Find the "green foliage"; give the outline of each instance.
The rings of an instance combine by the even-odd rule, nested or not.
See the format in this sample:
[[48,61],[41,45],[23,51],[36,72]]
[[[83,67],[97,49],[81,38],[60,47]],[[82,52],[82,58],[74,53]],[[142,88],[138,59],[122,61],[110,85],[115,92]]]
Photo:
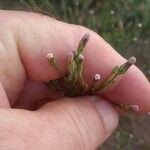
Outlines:
[[150,33],[149,29],[150,25],[150,21],[149,17],[150,11],[150,0],[114,0],[116,1],[110,0],[54,0],[56,1],[50,0],[16,0],[10,1],[12,0],[7,0],[2,2],[3,7],[12,8],[21,7],[21,9],[24,7],[29,10],[37,12],[41,12],[45,14],[48,14],[58,19],[71,23],[83,25],[97,32],[117,50],[122,54],[126,54],[126,50],[132,42],[136,42],[142,36],[147,37]]
[[72,97],[77,96],[81,96],[86,94],[88,85],[85,82],[83,78],[83,66],[82,61],[84,60],[84,56],[81,54],[83,51],[85,46],[89,39],[89,34],[85,34],[82,39],[81,39],[77,48],[76,51],[70,52],[67,54],[66,65],[66,72],[60,72],[58,67],[56,67],[56,60],[52,53],[49,53],[47,56],[49,62],[60,74],[61,78],[57,80],[49,81],[47,84],[48,86],[53,88],[60,92],[61,92],[61,96],[63,93],[63,95]]
[[51,15],[70,23],[78,24],[86,26],[97,32],[106,40],[114,46],[112,47],[114,47],[120,51],[126,49],[129,45],[134,39],[135,38],[139,38],[142,34],[146,33],[149,28],[150,24],[150,21],[148,17],[148,14],[150,14],[150,1],[148,0],[116,0],[115,2],[111,0],[105,0],[107,1],[101,0],[102,1],[96,0],[55,0],[56,1],[48,0],[42,0],[44,1],[36,0],[21,0],[26,6],[31,7],[35,10],[43,10],[47,12]]
[[[87,43],[89,39],[90,36],[87,32],[82,38],[80,41],[78,46],[76,50],[72,52],[70,51],[67,55],[66,63],[66,67],[63,72],[60,71],[55,57],[52,53],[48,53],[47,56],[49,63],[59,72],[60,76],[60,78],[55,80],[49,81],[48,80],[47,86],[54,89],[59,92],[59,94],[71,97],[87,95],[95,95],[98,93],[103,93],[104,90],[108,87],[115,83],[117,77],[124,74],[135,62],[136,64],[136,58],[132,57],[122,65],[114,67],[111,72],[105,80],[100,84],[99,79],[100,81],[100,75],[98,74],[95,75],[92,87],[89,90],[88,84],[84,81],[83,74],[83,65],[82,63],[84,59],[84,57],[82,54]],[[139,107],[136,105],[116,104],[113,105],[117,107],[124,110],[130,112],[134,112],[139,111]]]

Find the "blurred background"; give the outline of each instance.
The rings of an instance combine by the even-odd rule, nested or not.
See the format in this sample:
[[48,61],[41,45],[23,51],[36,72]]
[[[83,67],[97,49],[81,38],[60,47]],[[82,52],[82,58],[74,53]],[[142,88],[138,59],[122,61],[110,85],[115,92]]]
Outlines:
[[[122,55],[127,58],[134,55],[137,59],[137,65],[145,74],[150,81],[150,0],[0,0],[0,9],[19,10],[32,11],[42,13],[53,17],[60,20],[71,23],[83,25],[95,31],[100,35],[118,51]],[[117,130],[98,150],[150,150],[150,116],[143,116],[139,117],[128,115],[123,115],[120,120],[120,124]]]

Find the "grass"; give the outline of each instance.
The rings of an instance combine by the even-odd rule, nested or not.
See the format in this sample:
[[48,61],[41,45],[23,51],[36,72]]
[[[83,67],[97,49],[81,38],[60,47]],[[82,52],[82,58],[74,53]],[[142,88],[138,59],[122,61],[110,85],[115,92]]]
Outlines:
[[[146,76],[150,79],[150,22],[149,16],[150,14],[150,0],[93,0],[54,0],[56,1],[48,0],[19,0],[0,0],[0,8],[5,9],[31,10],[37,12],[48,13],[49,15],[61,20],[71,23],[83,25],[97,32],[108,42],[121,54],[125,57],[129,58],[128,57],[133,55],[137,57],[138,62],[137,63],[138,67],[144,72]],[[134,150],[132,149],[141,150],[146,150],[150,149],[150,143],[149,145],[150,137],[150,127],[149,129],[150,119],[146,116],[139,117],[127,116],[122,116],[119,127],[112,137],[107,140],[104,145],[102,145],[100,149],[103,150],[113,149],[118,150]]]

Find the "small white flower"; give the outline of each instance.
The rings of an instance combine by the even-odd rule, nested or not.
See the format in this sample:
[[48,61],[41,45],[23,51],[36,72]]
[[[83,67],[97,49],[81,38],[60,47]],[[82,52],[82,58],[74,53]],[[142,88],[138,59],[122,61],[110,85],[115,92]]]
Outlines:
[[134,137],[133,134],[129,134],[129,137],[132,138]]
[[138,23],[138,27],[140,28],[144,25],[142,23]]
[[139,39],[136,37],[134,37],[133,40],[135,42]]
[[114,9],[113,11],[112,9],[110,12],[111,15],[114,15],[115,13]]
[[48,59],[54,58],[54,55],[52,53],[48,53],[47,56]]
[[94,78],[96,80],[94,81],[100,80],[101,76],[98,74],[96,74]]
[[81,61],[84,60],[84,56],[81,54],[79,54],[79,58]]
[[92,16],[94,14],[94,10],[91,9],[89,12]]
[[137,112],[139,111],[139,106],[137,105],[129,105],[129,107],[130,107],[132,111]]
[[133,57],[129,58],[128,62],[132,64],[135,64],[136,63],[136,59],[133,55]]

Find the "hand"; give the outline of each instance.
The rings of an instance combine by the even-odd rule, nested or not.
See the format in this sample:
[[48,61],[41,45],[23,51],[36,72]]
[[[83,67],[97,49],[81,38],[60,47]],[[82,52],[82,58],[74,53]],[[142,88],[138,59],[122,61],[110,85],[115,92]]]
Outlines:
[[[23,150],[28,149],[45,150],[52,149],[56,150],[85,149],[94,149],[106,139],[111,134],[118,124],[118,114],[109,102],[132,104],[137,104],[140,108],[140,114],[150,111],[150,85],[148,81],[137,67],[133,66],[117,83],[106,91],[103,95],[105,99],[94,97],[88,97],[67,98],[58,96],[54,91],[50,91],[42,82],[58,78],[60,77],[54,69],[47,61],[46,57],[47,53],[52,52],[57,58],[62,69],[64,68],[64,64],[67,52],[76,48],[79,41],[84,33],[90,33],[91,37],[89,42],[86,47],[84,55],[85,57],[84,65],[85,71],[84,76],[88,83],[92,83],[92,77],[97,73],[101,74],[102,78],[106,77],[107,75],[115,65],[122,64],[125,60],[109,45],[99,36],[95,33],[86,28],[61,22],[45,16],[32,13],[5,11],[0,11],[0,82],[1,80],[0,89],[0,108],[0,149],[15,150]],[[10,106],[17,108],[12,110]],[[24,109],[16,109],[18,108],[26,108]],[[38,108],[37,111],[33,109]]]

